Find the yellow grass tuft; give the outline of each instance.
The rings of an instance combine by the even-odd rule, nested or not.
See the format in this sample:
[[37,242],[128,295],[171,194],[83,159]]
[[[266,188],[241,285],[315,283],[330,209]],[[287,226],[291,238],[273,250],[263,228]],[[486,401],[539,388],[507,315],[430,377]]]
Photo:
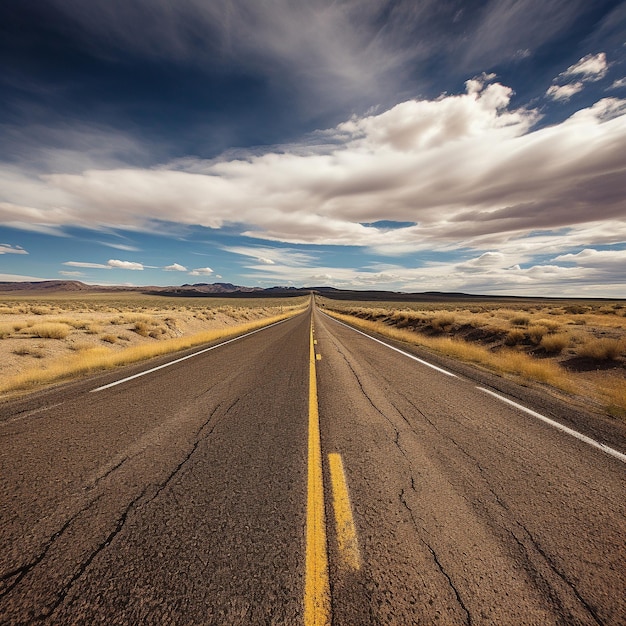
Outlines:
[[43,323],[34,325],[28,329],[33,336],[41,338],[65,339],[72,329],[67,324],[50,322],[52,323]]
[[170,353],[249,332],[295,315],[303,310],[304,306],[290,308],[281,314],[223,329],[211,330],[192,335],[131,347],[116,351],[107,347],[81,349],[51,362],[47,368],[31,368],[13,376],[7,377],[0,382],[0,393],[32,389],[40,385],[66,380],[94,372],[134,363],[154,357]]
[[390,327],[382,323],[359,319],[325,309],[328,314],[353,326],[376,333],[414,345],[419,345],[435,351],[464,361],[471,362],[485,366],[493,370],[518,375],[528,379],[546,383],[565,391],[573,391],[573,384],[568,380],[566,371],[557,364],[543,360],[538,360],[524,353],[510,350],[503,350],[499,352],[492,352],[484,347],[461,340],[448,337],[427,337],[410,331]]
[[569,346],[570,338],[566,333],[555,333],[557,334],[543,336],[540,342],[540,347],[544,349],[546,353],[553,354],[560,354],[563,350]]
[[616,360],[626,349],[626,343],[617,339],[602,338],[598,339],[590,339],[578,348],[578,356],[601,360]]

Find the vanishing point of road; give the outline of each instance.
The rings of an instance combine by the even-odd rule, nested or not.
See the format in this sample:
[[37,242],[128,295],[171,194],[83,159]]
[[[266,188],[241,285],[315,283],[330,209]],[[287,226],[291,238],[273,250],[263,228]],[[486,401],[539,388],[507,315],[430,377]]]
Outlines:
[[626,624],[626,428],[619,422],[581,420],[580,413],[541,395],[463,366],[432,361],[413,349],[373,339],[328,317],[312,304],[303,314],[228,342],[138,366],[104,374],[0,404],[0,624],[113,624],[336,625]]

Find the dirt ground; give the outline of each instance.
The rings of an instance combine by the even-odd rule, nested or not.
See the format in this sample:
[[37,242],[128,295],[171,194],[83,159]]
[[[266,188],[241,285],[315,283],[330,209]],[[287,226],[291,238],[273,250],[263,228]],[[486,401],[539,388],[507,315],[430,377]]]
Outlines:
[[127,297],[98,295],[47,299],[21,298],[0,298],[0,377],[12,375],[33,367],[45,369],[49,363],[64,355],[94,347],[104,347],[117,350],[170,338],[192,335],[208,330],[221,329],[274,315],[296,303],[283,300],[248,300],[145,297],[135,295]]

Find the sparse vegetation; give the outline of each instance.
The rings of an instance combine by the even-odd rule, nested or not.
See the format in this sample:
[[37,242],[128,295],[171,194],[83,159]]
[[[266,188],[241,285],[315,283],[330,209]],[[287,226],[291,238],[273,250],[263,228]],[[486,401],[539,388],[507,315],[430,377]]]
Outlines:
[[59,323],[39,323],[41,324],[36,324],[26,330],[35,337],[57,339],[65,339],[72,329],[67,324]]
[[534,300],[505,303],[501,300],[468,306],[462,302],[347,302],[318,297],[318,304],[330,314],[346,316],[345,321],[363,328],[487,367],[498,372],[507,373],[542,382],[577,395],[582,403],[591,400],[605,403],[606,411],[626,416],[626,322],[623,303]]
[[546,353],[556,355],[561,353],[570,343],[570,339],[568,335],[564,333],[559,333],[557,334],[542,336],[539,346],[544,349]]
[[598,360],[616,360],[624,352],[625,348],[624,342],[615,339],[603,338],[585,341],[578,349],[578,355],[582,357]]
[[[44,298],[19,295],[10,296],[0,303],[0,338],[5,337],[0,343],[0,393],[27,389],[59,380],[64,380],[89,372],[118,366],[243,332],[248,328],[258,327],[301,311],[308,301],[306,298],[266,299],[171,298],[133,294],[82,294],[61,294]],[[36,367],[33,358],[38,358]]]

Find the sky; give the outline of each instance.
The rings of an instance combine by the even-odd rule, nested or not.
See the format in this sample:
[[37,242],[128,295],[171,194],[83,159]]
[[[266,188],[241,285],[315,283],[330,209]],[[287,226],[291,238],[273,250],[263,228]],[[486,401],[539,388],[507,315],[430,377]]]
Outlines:
[[228,0],[106,0],[23,0],[0,3],[0,281],[70,279],[92,284],[165,285],[224,282],[248,286],[305,286],[530,296],[626,297],[626,2],[602,0]]

